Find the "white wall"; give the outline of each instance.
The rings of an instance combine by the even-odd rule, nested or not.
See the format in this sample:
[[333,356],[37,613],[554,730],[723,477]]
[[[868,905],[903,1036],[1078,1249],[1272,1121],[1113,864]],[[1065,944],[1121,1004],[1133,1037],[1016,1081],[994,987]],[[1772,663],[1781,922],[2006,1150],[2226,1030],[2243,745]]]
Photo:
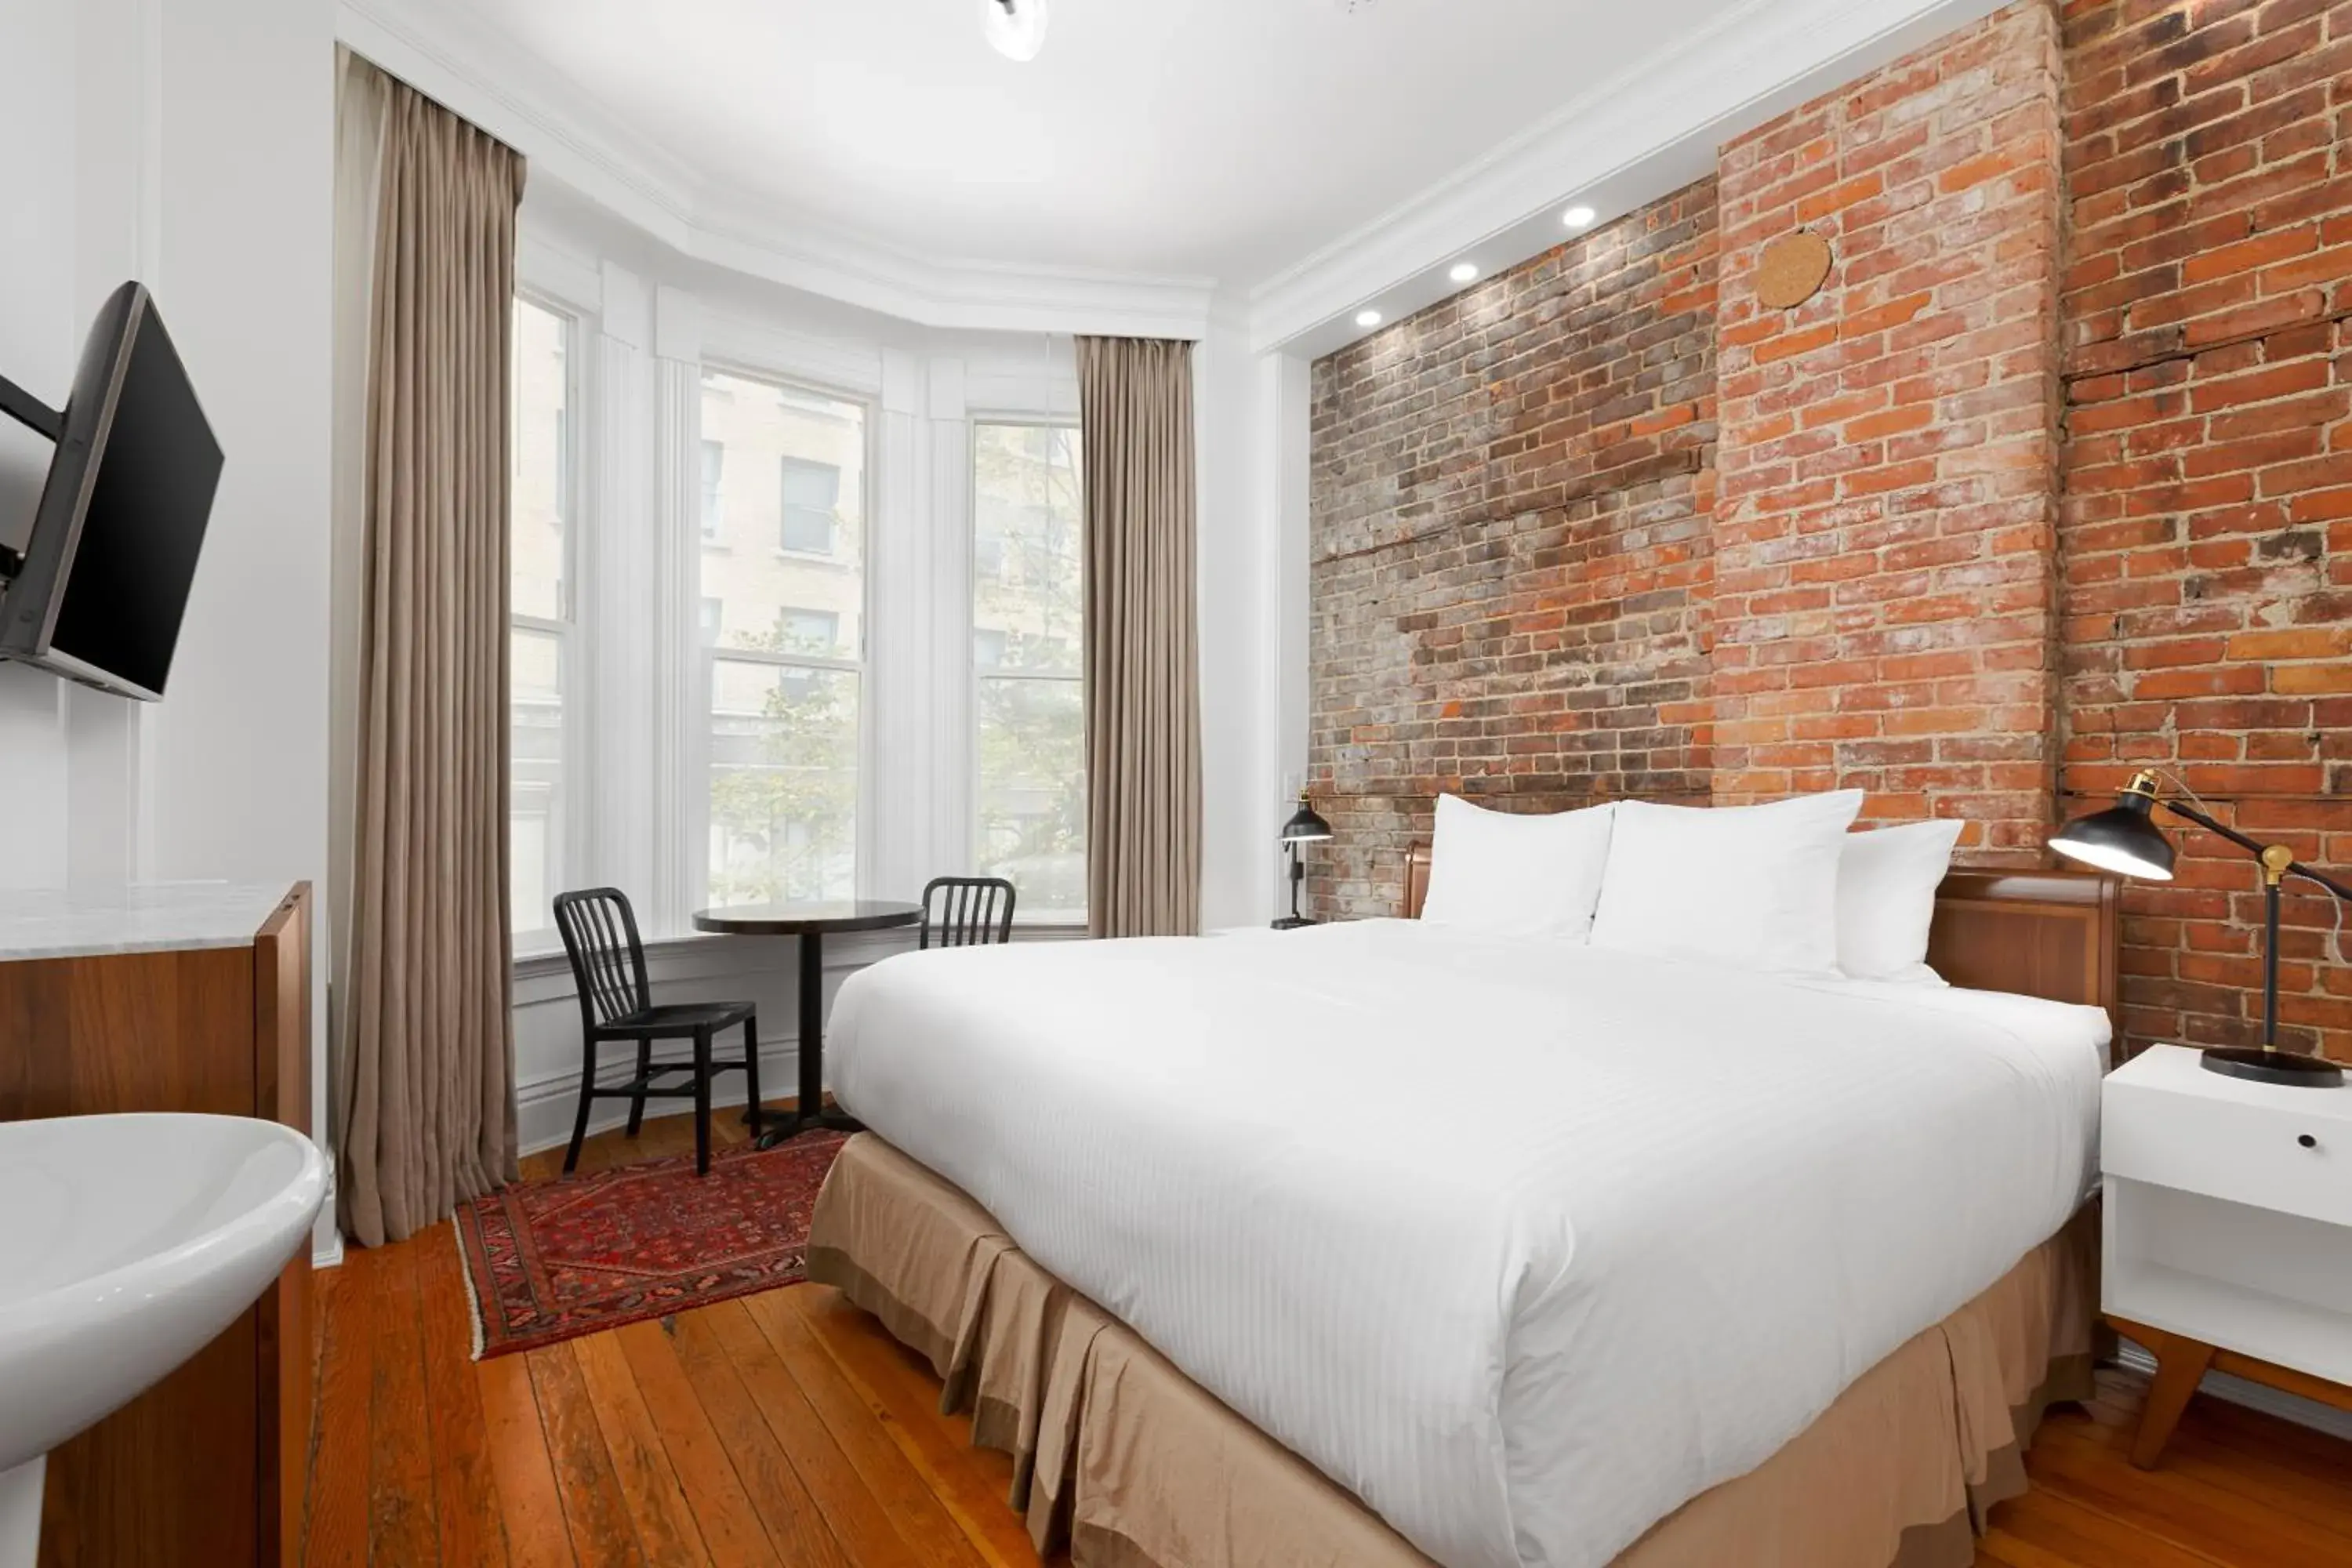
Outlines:
[[1246,322],[1238,310],[1217,312],[1195,359],[1202,807],[1202,922],[1204,930],[1263,923],[1273,916],[1277,830],[1285,809],[1268,673],[1276,664],[1280,640],[1279,565],[1255,478],[1265,435],[1260,371],[1247,343]]
[[[0,190],[0,370],[53,405],[62,401],[82,336],[105,294],[132,276],[151,285],[228,458],[164,702],[152,706],[99,695],[23,668],[0,667],[0,815],[9,828],[0,888],[99,884],[134,877],[322,882],[325,874],[328,420],[333,7],[323,0],[0,0],[0,144],[9,151]],[[21,545],[47,446],[13,428],[0,437],[0,540]],[[314,1086],[324,1126],[323,962],[320,963]]]

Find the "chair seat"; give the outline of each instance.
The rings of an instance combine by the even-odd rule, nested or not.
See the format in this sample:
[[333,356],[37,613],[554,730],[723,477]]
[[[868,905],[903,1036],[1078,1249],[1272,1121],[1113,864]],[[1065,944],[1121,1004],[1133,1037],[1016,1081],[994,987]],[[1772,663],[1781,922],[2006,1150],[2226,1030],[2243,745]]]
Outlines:
[[733,1026],[754,1015],[755,1005],[747,1001],[654,1005],[600,1024],[595,1028],[599,1038],[652,1038],[688,1035],[705,1028],[716,1030]]

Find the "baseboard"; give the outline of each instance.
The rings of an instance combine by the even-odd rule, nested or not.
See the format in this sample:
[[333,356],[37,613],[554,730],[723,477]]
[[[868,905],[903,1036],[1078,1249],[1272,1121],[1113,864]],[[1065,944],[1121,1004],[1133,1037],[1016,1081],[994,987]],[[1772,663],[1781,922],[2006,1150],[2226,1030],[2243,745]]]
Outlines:
[[[574,1073],[542,1079],[519,1088],[517,1099],[519,1149],[525,1155],[568,1145],[578,1107],[578,1075]],[[788,1043],[761,1050],[759,1068],[765,1098],[772,1101],[792,1096],[797,1085],[798,1058],[795,1044]],[[625,1127],[629,1102],[618,1099],[596,1100],[588,1124],[591,1134]],[[747,1100],[747,1086],[742,1073],[729,1071],[713,1081],[712,1107],[740,1108]],[[676,1115],[690,1109],[690,1100],[649,1100],[647,1117]],[[624,1081],[632,1075],[633,1064],[617,1062],[599,1078],[609,1084]],[[657,1052],[656,1062],[674,1059],[674,1052]]]
[[[2221,1373],[2208,1373],[2200,1384],[2199,1392],[2352,1442],[2352,1412],[2346,1412],[2275,1389]],[[2118,1361],[2141,1374],[2153,1376],[2157,1363],[2152,1354],[2134,1342],[2126,1339],[2118,1343]]]
[[338,1179],[335,1163],[331,1154],[327,1161],[325,1195],[312,1231],[311,1262],[314,1270],[337,1267],[344,1260],[343,1238],[340,1230],[337,1200]]

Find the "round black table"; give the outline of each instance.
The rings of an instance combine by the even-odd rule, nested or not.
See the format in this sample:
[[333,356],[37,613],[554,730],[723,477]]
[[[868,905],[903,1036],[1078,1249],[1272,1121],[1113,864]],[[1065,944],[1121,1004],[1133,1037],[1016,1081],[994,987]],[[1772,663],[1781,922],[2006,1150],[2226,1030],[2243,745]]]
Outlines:
[[[863,1125],[843,1112],[824,1108],[822,939],[828,934],[877,931],[918,925],[923,917],[920,906],[907,902],[863,900],[738,906],[697,911],[691,922],[698,931],[730,934],[797,937],[799,950],[798,1100],[793,1116],[761,1131],[757,1146],[767,1150],[803,1131],[820,1127],[856,1132]],[[761,1110],[760,1121],[771,1120]]]

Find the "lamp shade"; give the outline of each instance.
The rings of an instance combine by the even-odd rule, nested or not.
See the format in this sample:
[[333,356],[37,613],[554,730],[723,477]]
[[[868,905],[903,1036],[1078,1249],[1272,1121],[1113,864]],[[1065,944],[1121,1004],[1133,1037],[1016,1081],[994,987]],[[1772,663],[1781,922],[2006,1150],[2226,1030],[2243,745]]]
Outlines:
[[1279,842],[1291,844],[1330,839],[1334,835],[1330,826],[1312,809],[1305,794],[1299,796],[1298,808],[1279,832]]
[[2053,850],[2091,867],[2140,879],[2166,882],[2172,879],[2176,851],[2168,838],[2153,823],[2151,815],[2155,798],[2152,787],[2143,789],[2137,779],[2119,796],[2116,805],[2072,821],[2049,841]]

